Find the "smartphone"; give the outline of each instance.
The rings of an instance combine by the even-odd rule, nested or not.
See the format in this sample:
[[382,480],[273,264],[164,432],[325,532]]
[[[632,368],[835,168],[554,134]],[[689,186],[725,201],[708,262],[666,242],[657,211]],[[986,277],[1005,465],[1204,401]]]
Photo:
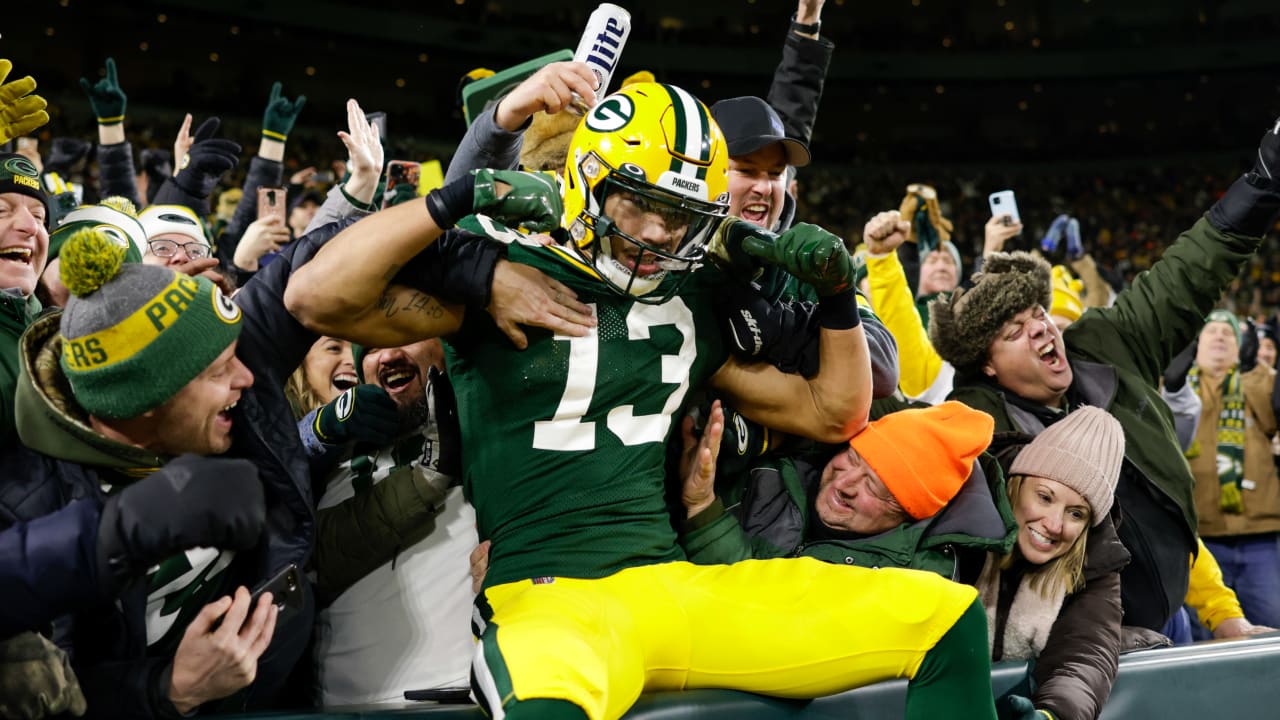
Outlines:
[[404,699],[412,701],[428,701],[446,704],[471,704],[469,687],[452,687],[448,688],[413,690],[404,691]]
[[274,216],[280,219],[282,225],[286,219],[286,193],[283,188],[269,187],[258,187],[257,219],[262,219]]
[[1020,217],[1013,190],[1003,190],[989,194],[989,205],[993,217],[1010,216],[1004,222],[1008,225],[1021,223]]
[[385,142],[387,135],[386,112],[376,111],[365,114],[367,121],[377,126],[380,134],[380,138]]
[[419,183],[421,163],[410,161],[394,160],[388,163],[386,189],[389,191],[402,184],[409,184],[416,188]]
[[255,608],[262,593],[271,592],[273,602],[279,611],[277,619],[277,625],[285,620],[289,615],[300,610],[304,603],[302,584],[300,573],[296,565],[291,563],[273,577],[254,589],[251,595],[250,612]]

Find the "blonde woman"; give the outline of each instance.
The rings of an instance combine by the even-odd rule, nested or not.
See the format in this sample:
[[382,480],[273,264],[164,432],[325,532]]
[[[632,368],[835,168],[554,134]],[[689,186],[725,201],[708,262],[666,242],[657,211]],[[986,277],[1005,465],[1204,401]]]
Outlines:
[[334,400],[344,391],[358,384],[358,377],[354,362],[351,342],[337,338],[322,336],[313,345],[305,357],[303,362],[290,377],[286,385],[286,394],[289,399],[296,418],[300,419],[312,411]]
[[1131,558],[1117,537],[1113,522],[1114,494],[1124,454],[1124,436],[1120,422],[1100,408],[1082,407],[1042,432],[1016,455],[1009,468],[1008,494],[1018,528],[1017,541],[1010,556],[990,555],[978,584],[986,614],[993,661],[1035,659],[1032,697],[1012,696],[1002,699],[1002,717],[1023,720],[1091,720],[1098,716],[1110,692],[1118,667],[1121,621],[1120,571]]

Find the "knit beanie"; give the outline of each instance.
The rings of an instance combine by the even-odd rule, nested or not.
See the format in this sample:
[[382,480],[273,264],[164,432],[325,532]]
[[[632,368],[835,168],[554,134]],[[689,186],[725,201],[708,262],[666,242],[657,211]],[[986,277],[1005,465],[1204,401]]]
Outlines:
[[69,238],[80,230],[91,229],[97,230],[125,250],[124,263],[140,263],[146,247],[146,232],[137,218],[136,210],[132,202],[122,197],[110,197],[103,200],[97,205],[82,206],[68,213],[62,218],[61,223],[50,235],[48,255],[49,261],[59,256],[63,245]]
[[124,263],[125,247],[98,228],[82,228],[67,238],[62,248],[61,279],[71,294],[59,323],[62,337],[61,365],[76,400],[89,414],[106,419],[131,419],[163,404],[204,370],[239,337],[241,310],[206,278],[179,274],[165,267],[136,263]]
[[41,185],[39,177],[40,173],[32,162],[24,156],[14,153],[0,153],[0,193],[18,193],[37,199],[45,206],[45,225],[49,227],[49,200]]
[[1239,321],[1235,314],[1228,310],[1222,309],[1215,309],[1205,319],[1205,323],[1216,322],[1223,322],[1229,324],[1233,330],[1238,346],[1241,341],[1241,329]]
[[1101,408],[1084,406],[1051,425],[1020,451],[1011,465],[1009,474],[1039,477],[1057,481],[1078,492],[1089,503],[1093,517],[1092,525],[1096,526],[1110,513],[1124,455],[1125,441],[1122,425],[1113,416]]
[[1066,267],[1061,265],[1055,265],[1052,269],[1053,297],[1050,315],[1061,316],[1071,322],[1077,321],[1083,313],[1084,307],[1079,294],[1083,286],[1082,282],[1074,277]]
[[958,288],[954,293],[934,300],[929,304],[929,333],[931,344],[941,357],[952,365],[961,377],[977,375],[986,359],[992,341],[1005,323],[1019,313],[1035,305],[1047,308],[1052,307],[1052,283],[1050,266],[1046,261],[1027,252],[1018,251],[1010,253],[995,253],[985,259],[982,271],[974,275],[970,289]]
[[208,247],[210,243],[202,222],[193,210],[183,205],[151,205],[142,211],[138,219],[143,228],[147,240],[166,234],[178,234]]
[[974,460],[988,447],[993,437],[994,421],[991,416],[955,401],[948,401],[936,406],[893,412],[871,423],[850,440],[850,445],[875,472],[905,511],[916,520],[933,516],[957,494],[970,474]]

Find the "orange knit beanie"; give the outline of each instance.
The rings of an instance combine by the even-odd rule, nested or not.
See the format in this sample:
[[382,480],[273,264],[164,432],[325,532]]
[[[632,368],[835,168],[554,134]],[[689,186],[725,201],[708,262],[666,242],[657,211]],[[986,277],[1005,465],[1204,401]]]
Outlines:
[[864,430],[850,440],[850,445],[875,472],[905,511],[913,518],[922,519],[934,515],[957,494],[970,473],[973,462],[991,443],[994,427],[993,417],[958,402],[948,401],[936,406],[895,412],[869,424]]

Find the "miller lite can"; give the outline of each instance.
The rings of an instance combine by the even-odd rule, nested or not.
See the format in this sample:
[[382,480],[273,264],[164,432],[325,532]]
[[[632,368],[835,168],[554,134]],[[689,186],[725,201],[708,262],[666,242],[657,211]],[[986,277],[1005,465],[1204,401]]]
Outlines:
[[[591,15],[573,58],[574,61],[586,63],[597,78],[596,98],[601,98],[605,95],[630,31],[631,21],[629,12],[620,6],[609,3],[601,3]],[[571,108],[581,115],[588,109],[576,94]]]

